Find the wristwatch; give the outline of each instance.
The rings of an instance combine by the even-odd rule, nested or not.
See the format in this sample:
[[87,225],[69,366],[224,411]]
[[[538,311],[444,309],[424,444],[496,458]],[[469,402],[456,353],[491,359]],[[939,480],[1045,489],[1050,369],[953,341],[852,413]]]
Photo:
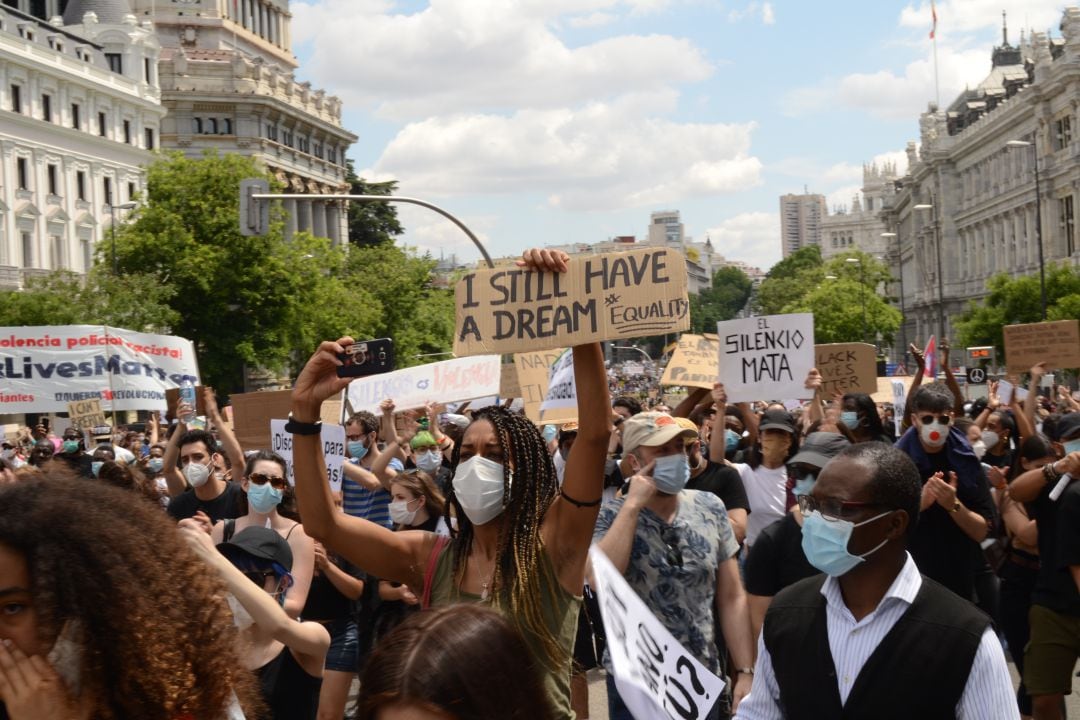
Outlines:
[[953,507],[949,510],[949,512],[954,513],[958,512],[961,507],[961,504],[959,500],[955,500]]
[[284,427],[285,432],[295,435],[317,435],[321,434],[321,428],[322,424],[321,420],[313,423],[307,423],[294,419],[290,411],[288,419]]

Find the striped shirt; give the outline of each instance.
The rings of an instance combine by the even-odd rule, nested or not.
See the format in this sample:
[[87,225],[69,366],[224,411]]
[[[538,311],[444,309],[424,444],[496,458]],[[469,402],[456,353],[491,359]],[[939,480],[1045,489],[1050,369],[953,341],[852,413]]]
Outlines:
[[[386,489],[368,490],[349,478],[344,476],[342,486],[343,509],[346,514],[368,520],[392,530],[393,525],[389,513],[390,494]],[[404,467],[398,459],[394,458],[390,462],[389,467],[399,472],[403,471]]]
[[[835,667],[841,703],[845,703],[861,670],[874,651],[915,599],[922,585],[922,577],[909,554],[905,565],[875,610],[857,622],[843,601],[839,582],[833,576],[827,579],[820,591],[825,597],[829,645]],[[1015,720],[1020,716],[1014,690],[1001,644],[991,628],[986,629],[976,652],[963,694],[956,710],[958,720]],[[784,716],[780,703],[780,692],[769,654],[761,634],[758,640],[758,653],[752,689],[739,706],[735,716],[735,720],[781,720]]]

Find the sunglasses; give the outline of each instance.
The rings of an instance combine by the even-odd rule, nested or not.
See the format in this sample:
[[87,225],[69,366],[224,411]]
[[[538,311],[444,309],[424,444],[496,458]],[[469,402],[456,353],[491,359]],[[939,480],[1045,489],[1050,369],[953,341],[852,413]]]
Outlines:
[[246,571],[243,571],[244,576],[257,585],[263,588],[266,578],[275,577],[276,573],[272,570],[250,570]]
[[952,418],[947,414],[934,415],[932,414],[928,414],[924,415],[920,415],[919,419],[922,424],[932,424],[936,418],[939,423],[943,425],[950,425]]
[[269,482],[272,488],[281,490],[285,489],[287,483],[284,477],[280,476],[269,475],[261,473],[252,473],[248,475],[248,480],[255,485],[263,485]]
[[669,564],[682,569],[684,560],[679,544],[678,534],[674,527],[668,527],[663,530],[660,537],[667,547],[666,559]]
[[845,520],[855,515],[861,510],[868,507],[885,507],[878,503],[850,501],[844,501],[834,498],[824,498],[820,500],[810,495],[800,495],[797,499],[799,508],[804,515],[816,510],[827,520],[834,521]]

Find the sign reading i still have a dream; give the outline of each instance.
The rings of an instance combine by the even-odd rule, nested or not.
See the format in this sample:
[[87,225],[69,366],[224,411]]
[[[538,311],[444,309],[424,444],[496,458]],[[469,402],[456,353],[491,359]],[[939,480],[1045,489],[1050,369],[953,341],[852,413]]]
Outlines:
[[624,252],[570,257],[566,273],[539,272],[512,266],[476,270],[465,275],[456,286],[457,317],[454,352],[457,356],[498,353],[511,353],[569,346],[604,340],[616,340],[683,331],[690,327],[686,264],[682,256],[666,248],[647,247]]

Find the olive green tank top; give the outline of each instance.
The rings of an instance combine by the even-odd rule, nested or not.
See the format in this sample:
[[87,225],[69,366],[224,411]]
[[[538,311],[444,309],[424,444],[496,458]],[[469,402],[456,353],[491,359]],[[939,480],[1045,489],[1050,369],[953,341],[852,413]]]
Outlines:
[[[546,549],[540,553],[541,561],[545,566],[538,574],[541,582],[542,613],[546,624],[563,649],[568,659],[563,667],[553,670],[549,667],[540,639],[523,627],[511,616],[506,617],[520,632],[542,671],[544,688],[555,710],[555,717],[561,720],[574,720],[575,716],[570,704],[570,681],[572,669],[572,654],[576,638],[579,613],[582,598],[566,591],[559,582]],[[480,596],[461,592],[455,582],[454,571],[457,542],[447,544],[437,559],[430,596],[431,606],[438,606],[463,602],[482,602]]]

